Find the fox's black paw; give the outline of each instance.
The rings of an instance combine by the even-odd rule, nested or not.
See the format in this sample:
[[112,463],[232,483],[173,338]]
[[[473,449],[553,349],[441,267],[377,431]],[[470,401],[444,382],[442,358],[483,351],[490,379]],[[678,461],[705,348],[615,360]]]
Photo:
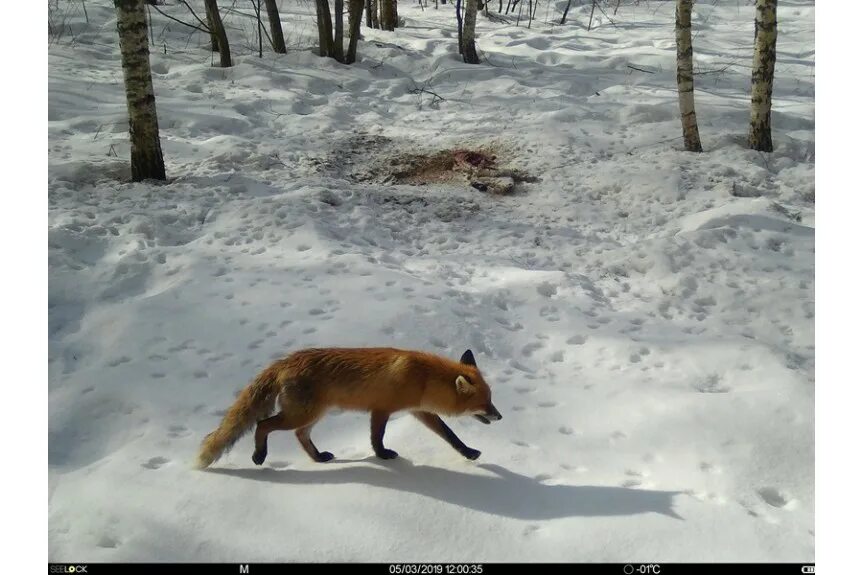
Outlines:
[[481,455],[481,451],[470,448],[463,449],[461,452],[463,456],[470,460],[475,460]]
[[267,450],[263,450],[259,451],[255,451],[252,456],[253,462],[257,465],[262,465],[267,457]]
[[393,459],[398,457],[398,453],[393,450],[389,449],[383,449],[383,450],[376,452],[377,457],[387,460],[389,459]]
[[324,451],[326,452],[320,452],[316,460],[317,462],[324,463],[334,459],[334,455],[333,453]]

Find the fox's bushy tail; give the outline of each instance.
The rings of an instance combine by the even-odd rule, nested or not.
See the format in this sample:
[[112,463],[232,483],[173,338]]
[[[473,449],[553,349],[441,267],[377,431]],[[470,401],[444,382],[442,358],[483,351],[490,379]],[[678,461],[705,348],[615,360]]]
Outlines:
[[262,372],[251,384],[241,391],[235,402],[228,410],[217,429],[207,435],[202,443],[196,466],[200,469],[206,468],[219,458],[223,453],[230,449],[237,440],[251,429],[257,421],[269,416],[272,412],[279,392],[278,377],[278,370],[272,367]]

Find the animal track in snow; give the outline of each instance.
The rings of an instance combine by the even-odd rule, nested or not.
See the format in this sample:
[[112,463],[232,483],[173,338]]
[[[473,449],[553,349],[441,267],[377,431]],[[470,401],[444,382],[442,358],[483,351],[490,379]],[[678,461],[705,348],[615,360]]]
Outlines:
[[190,435],[188,428],[183,425],[173,425],[168,428],[168,436],[173,438],[184,437]]
[[124,363],[130,362],[132,359],[127,356],[122,356],[111,360],[106,364],[110,367],[116,367]]
[[772,487],[765,487],[757,491],[758,494],[763,501],[769,505],[776,508],[792,508],[794,501],[789,495]]
[[104,534],[97,543],[97,546],[102,548],[113,549],[121,545],[118,539],[108,534]]
[[141,464],[142,467],[149,469],[158,469],[170,461],[168,459],[160,456],[151,458],[146,462]]
[[527,344],[522,348],[521,352],[523,356],[529,357],[537,350],[543,348],[544,344],[540,342],[532,342]]
[[612,432],[610,436],[610,440],[611,444],[617,443],[616,442],[627,438],[626,434],[618,430],[613,432]]
[[722,379],[719,375],[713,374],[708,376],[703,380],[695,384],[694,386],[697,391],[701,393],[717,393],[721,394],[730,392],[730,388],[726,385],[722,385]]

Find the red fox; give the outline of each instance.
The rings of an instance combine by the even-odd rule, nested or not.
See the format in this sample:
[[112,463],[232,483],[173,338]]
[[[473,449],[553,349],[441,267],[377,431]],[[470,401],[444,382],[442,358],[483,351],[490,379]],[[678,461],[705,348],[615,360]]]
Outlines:
[[[277,430],[293,430],[302,447],[313,460],[324,463],[334,458],[332,453],[319,451],[310,438],[311,427],[331,408],[367,411],[371,413],[371,443],[376,455],[383,459],[394,459],[398,454],[382,445],[386,424],[391,414],[406,410],[467,458],[473,460],[479,457],[480,452],[465,445],[438,415],[472,415],[486,424],[503,418],[491,402],[491,390],[481,375],[471,351],[467,349],[458,362],[427,353],[390,348],[328,348],[301,350],[275,362],[261,372],[251,384],[243,390],[225,415],[218,428],[205,437],[198,458],[198,468],[205,468],[214,462],[257,422],[253,460],[259,466],[266,460],[268,434]],[[277,401],[281,411],[270,417]]]

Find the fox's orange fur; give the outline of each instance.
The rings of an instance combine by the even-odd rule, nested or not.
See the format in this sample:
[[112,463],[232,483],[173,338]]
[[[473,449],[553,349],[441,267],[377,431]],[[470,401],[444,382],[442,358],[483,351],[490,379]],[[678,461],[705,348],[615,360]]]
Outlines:
[[[386,423],[392,413],[409,410],[423,423],[467,457],[474,460],[480,453],[464,445],[437,415],[474,415],[485,423],[501,418],[491,401],[491,391],[481,374],[470,351],[465,352],[460,362],[423,352],[388,348],[328,348],[301,350],[275,362],[262,371],[250,385],[243,390],[227,412],[218,428],[204,439],[198,459],[198,467],[208,467],[257,423],[253,461],[259,465],[266,458],[268,433],[277,430],[294,430],[303,448],[316,461],[329,461],[333,454],[318,451],[310,439],[310,428],[330,408],[371,412],[372,444],[376,455],[388,459],[398,454],[383,447],[382,441]],[[277,403],[282,411],[269,418]]]

